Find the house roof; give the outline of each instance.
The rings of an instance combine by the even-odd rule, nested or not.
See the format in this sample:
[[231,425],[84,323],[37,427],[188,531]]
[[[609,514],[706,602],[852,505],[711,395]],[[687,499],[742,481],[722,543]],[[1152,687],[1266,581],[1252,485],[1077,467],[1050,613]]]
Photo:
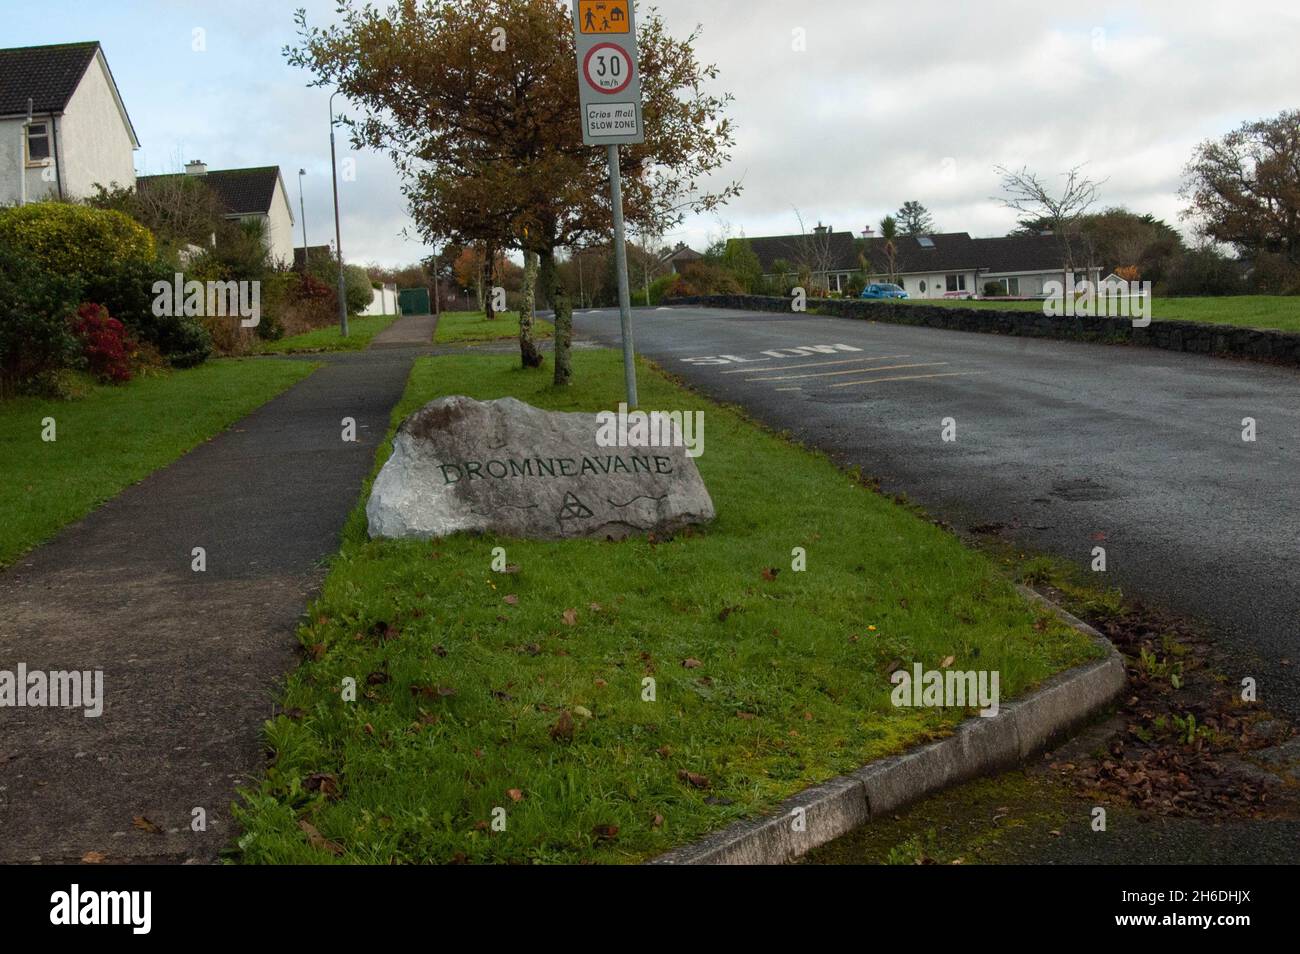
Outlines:
[[681,245],[669,254],[665,256],[661,259],[661,264],[672,262],[690,262],[702,259],[704,256],[700,253],[684,245]]
[[26,115],[28,97],[33,100],[33,113],[61,113],[67,105],[99,48],[97,41],[54,45],[0,49],[0,115]]
[[[920,241],[920,237],[904,236],[895,240],[896,258],[895,272],[903,274],[950,272],[977,269],[988,272],[1028,272],[1060,269],[1063,265],[1064,253],[1056,236],[1037,234],[989,238],[972,238],[967,232],[927,235],[928,245]],[[889,266],[885,238],[875,237],[866,240],[866,253],[876,274],[887,271]]]
[[[280,170],[278,166],[268,166],[243,169],[223,170],[210,170],[198,177],[212,190],[229,215],[269,214],[272,204],[276,186],[280,179]],[[137,177],[137,189],[148,188],[148,183],[188,173]]]
[[783,260],[797,267],[804,265],[816,271],[857,271],[860,267],[857,250],[852,233],[828,231],[821,233],[752,238],[746,239],[759,260],[764,273],[772,273],[774,262]]
[[63,113],[97,54],[104,66],[113,96],[134,147],[139,147],[139,140],[98,40],[86,42],[31,47],[0,49],[0,116],[13,115],[26,116],[28,98],[31,98],[33,115]]

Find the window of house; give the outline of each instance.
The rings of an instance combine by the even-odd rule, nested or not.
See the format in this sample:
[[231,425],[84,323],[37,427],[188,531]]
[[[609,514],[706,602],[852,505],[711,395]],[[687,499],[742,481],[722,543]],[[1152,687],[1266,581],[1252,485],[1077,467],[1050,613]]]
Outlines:
[[951,292],[962,291],[966,291],[966,276],[963,272],[962,274],[953,274],[947,275],[945,279],[946,291]]
[[993,282],[1000,285],[1004,296],[1011,296],[1015,297],[1020,295],[1020,280],[1018,277],[994,279]]
[[32,123],[28,126],[27,141],[28,162],[42,162],[49,159],[51,154],[48,125],[44,123]]

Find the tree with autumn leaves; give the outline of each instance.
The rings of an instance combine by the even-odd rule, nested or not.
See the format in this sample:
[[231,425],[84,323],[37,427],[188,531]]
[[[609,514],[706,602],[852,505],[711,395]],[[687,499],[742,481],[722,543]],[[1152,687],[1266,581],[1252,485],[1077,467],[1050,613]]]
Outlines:
[[[399,169],[410,211],[425,240],[518,249],[539,259],[538,292],[555,310],[555,383],[571,380],[572,305],[556,265],[556,253],[608,238],[612,228],[606,150],[583,145],[579,117],[578,79],[569,3],[551,0],[398,0],[383,10],[351,0],[340,0],[340,20],[330,27],[312,27],[298,11],[299,42],[285,51],[289,62],[312,71],[317,85],[336,86],[365,115],[349,120],[355,145],[389,153]],[[637,230],[662,234],[691,212],[711,211],[740,190],[734,182],[708,192],[698,184],[726,163],[733,140],[731,123],[723,114],[732,97],[704,90],[718,71],[697,61],[694,49],[698,31],[676,40],[654,10],[639,15],[638,36],[646,143],[622,147],[624,214]],[[521,356],[526,367],[542,363],[529,333],[521,333]]]

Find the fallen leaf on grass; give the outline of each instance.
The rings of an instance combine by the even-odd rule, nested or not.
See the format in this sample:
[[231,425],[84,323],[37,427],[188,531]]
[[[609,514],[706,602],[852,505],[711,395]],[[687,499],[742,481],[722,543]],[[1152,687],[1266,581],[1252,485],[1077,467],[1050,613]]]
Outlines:
[[524,796],[521,790],[516,788],[508,789],[506,793],[510,799],[516,803],[522,801]]
[[592,833],[598,841],[611,841],[615,839],[619,832],[619,826],[610,824],[612,825],[601,825],[593,828]]
[[323,794],[330,797],[337,796],[339,792],[338,780],[335,775],[328,773],[314,773],[306,777],[303,783],[304,790]]
[[82,857],[81,862],[85,864],[99,864],[104,862],[107,857],[104,853],[92,850],[85,853]]
[[940,669],[945,669],[953,665],[956,656],[950,655],[945,657],[940,664]]
[[326,851],[334,855],[339,855],[343,853],[342,847],[326,838],[311,824],[305,820],[299,820],[298,826],[307,836],[309,844],[316,848]]
[[652,819],[652,828],[657,829],[661,828],[665,820],[663,815],[656,813]]
[[163,834],[163,829],[143,815],[138,815],[133,817],[133,825],[136,829],[153,834]]
[[699,668],[703,665],[698,659],[692,658],[687,658],[682,662],[682,666],[687,669],[694,669]]
[[765,568],[762,572],[762,578],[767,581],[774,581],[780,571],[779,568]]
[[709,788],[711,783],[707,777],[683,769],[678,771],[678,778],[689,783],[693,787],[700,789],[705,789]]
[[519,601],[519,597],[515,594],[510,594],[503,597],[503,602],[509,605],[517,605]]
[[574,722],[570,713],[566,710],[562,711],[557,721],[550,729],[550,735],[553,740],[567,742],[572,741],[574,733]]
[[566,625],[573,626],[577,624],[577,614],[575,609],[569,608],[564,611],[562,615],[563,620]]

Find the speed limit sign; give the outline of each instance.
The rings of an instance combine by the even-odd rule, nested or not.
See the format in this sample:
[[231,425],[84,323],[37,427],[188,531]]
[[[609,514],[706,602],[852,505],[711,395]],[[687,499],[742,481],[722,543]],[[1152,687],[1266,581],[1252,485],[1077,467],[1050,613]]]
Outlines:
[[578,68],[581,117],[584,144],[607,145],[643,143],[642,110],[633,5],[632,0],[573,0],[573,17]]
[[610,42],[604,42],[592,47],[583,60],[583,74],[587,84],[598,92],[608,95],[615,95],[626,90],[632,81],[634,70],[633,59],[630,53],[620,45]]

